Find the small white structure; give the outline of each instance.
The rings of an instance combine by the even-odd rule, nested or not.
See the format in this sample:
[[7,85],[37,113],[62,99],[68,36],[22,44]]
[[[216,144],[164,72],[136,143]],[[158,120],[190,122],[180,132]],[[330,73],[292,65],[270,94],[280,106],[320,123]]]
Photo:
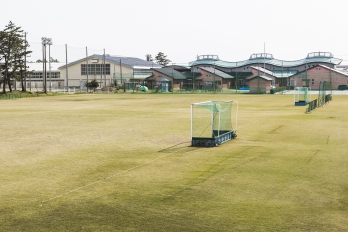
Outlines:
[[295,90],[294,94],[294,98],[295,106],[303,106],[307,105],[310,101],[310,87],[296,87]]

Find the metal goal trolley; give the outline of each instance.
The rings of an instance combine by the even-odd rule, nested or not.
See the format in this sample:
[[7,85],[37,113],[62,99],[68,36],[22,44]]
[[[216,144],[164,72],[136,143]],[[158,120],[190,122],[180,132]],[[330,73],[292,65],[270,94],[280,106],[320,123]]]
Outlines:
[[[191,104],[191,136],[192,140],[191,144],[192,146],[215,147],[230,140],[235,139],[237,136],[236,132],[237,128],[238,101],[219,101],[210,101],[195,103]],[[232,124],[233,118],[235,118],[235,122],[233,126]],[[232,112],[235,111],[235,114]]]

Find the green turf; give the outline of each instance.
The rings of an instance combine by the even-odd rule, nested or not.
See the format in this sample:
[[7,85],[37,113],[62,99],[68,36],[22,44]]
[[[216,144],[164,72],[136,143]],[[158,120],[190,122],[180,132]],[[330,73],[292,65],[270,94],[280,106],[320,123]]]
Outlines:
[[[348,117],[347,96],[333,96],[333,101],[309,114],[305,114],[305,107],[294,107],[293,95],[161,95],[123,94],[95,95],[91,94],[29,98],[1,102],[0,168],[0,231],[229,231],[348,231],[348,158],[347,153]],[[190,103],[209,100],[237,100],[239,104],[237,139],[213,148],[200,148],[190,147]]]

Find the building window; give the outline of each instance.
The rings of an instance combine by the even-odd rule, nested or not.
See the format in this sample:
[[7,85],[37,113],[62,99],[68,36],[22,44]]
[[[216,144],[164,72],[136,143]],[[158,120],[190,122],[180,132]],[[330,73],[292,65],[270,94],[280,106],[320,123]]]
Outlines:
[[152,75],[152,70],[150,69],[133,69],[134,77],[137,78],[144,78],[148,77]]
[[295,80],[290,80],[290,85],[292,86],[296,86],[297,85],[297,81]]
[[35,72],[36,73],[32,73],[28,75],[28,78],[38,79],[42,79],[43,77],[43,73]]
[[88,71],[87,68],[87,64],[81,64],[81,75],[110,75],[110,64],[88,64]]

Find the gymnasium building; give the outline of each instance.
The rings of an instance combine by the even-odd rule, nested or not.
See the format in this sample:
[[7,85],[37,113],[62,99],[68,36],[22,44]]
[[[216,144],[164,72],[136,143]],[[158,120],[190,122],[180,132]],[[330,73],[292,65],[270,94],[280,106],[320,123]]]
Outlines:
[[142,82],[146,78],[152,75],[152,68],[161,68],[162,66],[155,63],[137,58],[120,56],[100,55],[95,54],[63,66],[59,67],[61,77],[65,79],[65,86],[70,87],[77,87],[83,89],[86,83],[94,79],[98,81],[100,87],[119,85],[126,85],[128,89]]

